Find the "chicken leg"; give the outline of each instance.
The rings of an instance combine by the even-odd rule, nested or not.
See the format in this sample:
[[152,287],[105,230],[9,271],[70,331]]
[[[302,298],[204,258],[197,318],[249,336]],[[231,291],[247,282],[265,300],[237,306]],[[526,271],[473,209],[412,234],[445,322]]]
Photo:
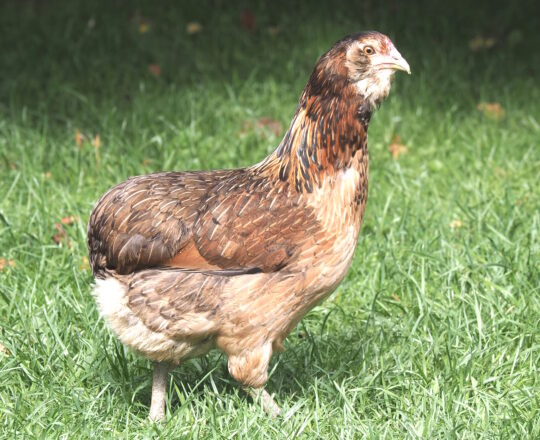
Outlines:
[[165,411],[165,397],[168,380],[168,374],[171,369],[170,363],[165,362],[155,362],[154,364],[152,388],[151,403],[149,419],[153,421],[160,421],[164,419]]

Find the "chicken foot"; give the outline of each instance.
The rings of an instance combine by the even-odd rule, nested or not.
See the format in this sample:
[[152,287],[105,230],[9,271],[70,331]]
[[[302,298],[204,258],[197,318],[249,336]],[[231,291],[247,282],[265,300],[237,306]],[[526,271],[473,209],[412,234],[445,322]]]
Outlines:
[[269,416],[274,417],[278,416],[281,412],[281,410],[272,397],[264,388],[259,388],[245,387],[244,389],[251,398],[256,402],[260,402],[262,408]]

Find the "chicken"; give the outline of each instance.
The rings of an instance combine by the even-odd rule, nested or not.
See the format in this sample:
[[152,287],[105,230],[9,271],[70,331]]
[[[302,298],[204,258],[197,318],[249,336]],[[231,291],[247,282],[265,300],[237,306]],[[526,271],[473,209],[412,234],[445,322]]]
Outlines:
[[109,190],[97,203],[90,217],[88,228],[88,247],[95,280],[94,294],[102,315],[120,341],[154,362],[154,370],[150,419],[162,419],[168,371],[183,361],[216,348],[227,354],[229,374],[253,394],[261,397],[263,406],[271,414],[280,410],[264,389],[269,361],[274,352],[282,350],[282,342],[305,314],[335,289],[346,275],[354,253],[368,194],[368,164],[367,131],[371,114],[388,94],[394,72],[400,70],[410,73],[409,65],[387,37],[377,32],[364,32],[348,36],[337,42],[317,63],[302,94],[290,126],[276,150],[258,164],[242,169],[192,172],[165,172],[130,178]]

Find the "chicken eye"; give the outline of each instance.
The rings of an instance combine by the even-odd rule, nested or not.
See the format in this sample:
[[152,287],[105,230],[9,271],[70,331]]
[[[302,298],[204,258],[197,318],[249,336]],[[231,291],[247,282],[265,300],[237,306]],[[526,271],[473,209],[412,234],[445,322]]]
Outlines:
[[364,47],[363,51],[365,55],[373,55],[375,52],[374,48],[371,46],[368,46]]

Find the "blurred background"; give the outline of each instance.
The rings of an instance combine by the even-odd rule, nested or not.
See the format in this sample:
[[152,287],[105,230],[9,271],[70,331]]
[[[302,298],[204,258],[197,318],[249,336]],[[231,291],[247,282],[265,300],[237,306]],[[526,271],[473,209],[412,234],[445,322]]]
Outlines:
[[[483,438],[493,436],[526,438],[538,435],[539,296],[538,255],[540,144],[540,15],[537,2],[349,1],[317,2],[297,1],[3,1],[0,8],[0,422],[7,435],[130,436],[259,436],[325,438],[369,436]],[[287,417],[280,422],[268,420],[244,398],[227,375],[225,361],[218,353],[188,363],[176,371],[170,394],[173,423],[154,429],[145,423],[150,390],[150,364],[123,348],[100,321],[90,294],[91,277],[86,250],[86,223],[94,203],[106,189],[130,176],[164,170],[208,169],[246,166],[262,159],[277,146],[293,115],[302,90],[317,59],[344,35],[369,28],[387,34],[412,67],[412,76],[397,74],[390,96],[370,124],[370,197],[355,260],[346,281],[328,301],[307,316],[287,341],[288,351],[275,360],[269,389],[284,406]]]

